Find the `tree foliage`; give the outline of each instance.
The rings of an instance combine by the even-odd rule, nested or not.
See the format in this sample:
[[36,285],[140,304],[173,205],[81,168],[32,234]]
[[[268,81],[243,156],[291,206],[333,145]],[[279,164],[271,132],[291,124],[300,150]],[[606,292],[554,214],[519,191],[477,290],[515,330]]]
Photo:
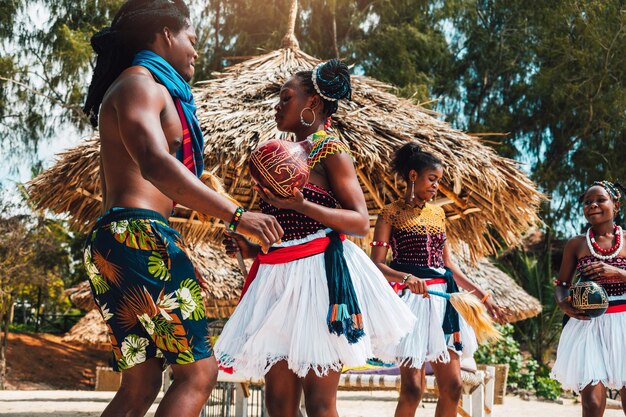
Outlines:
[[12,313],[13,306],[18,300],[49,312],[56,312],[57,307],[63,304],[63,289],[85,279],[85,275],[81,268],[76,267],[81,263],[80,248],[83,239],[68,232],[66,225],[62,222],[31,214],[18,214],[27,212],[24,208],[4,202],[0,208],[0,331],[0,389],[2,389],[6,370],[6,361],[7,335]]
[[117,11],[122,0],[104,2],[92,0],[73,1],[69,0],[40,0],[36,1],[10,0],[1,3],[0,9],[0,99],[0,149],[11,151],[6,154],[33,160],[40,142],[56,134],[60,125],[68,122],[80,129],[87,127],[87,120],[81,110],[87,86],[86,82],[91,71],[92,50],[89,41],[92,34],[110,21],[112,12]]
[[620,151],[626,143],[626,88],[626,58],[622,52],[626,49],[626,8],[620,0],[545,0],[530,3],[519,0],[504,1],[486,0],[459,0],[446,3],[447,18],[453,22],[454,36],[451,45],[456,57],[447,77],[457,81],[453,91],[435,85],[433,90],[447,97],[445,109],[453,110],[457,125],[475,132],[509,132],[496,148],[503,154],[528,161],[533,178],[556,203],[543,213],[549,226],[568,218],[578,225],[576,198],[591,181],[602,178],[626,178],[626,167],[621,161]]
[[[476,133],[508,133],[488,139],[499,153],[525,161],[529,172],[553,201],[543,214],[550,226],[579,218],[574,197],[593,179],[626,179],[626,166],[621,161],[621,151],[626,143],[625,90],[626,10],[622,0],[447,0],[300,0],[295,32],[302,49],[321,58],[340,57],[357,66],[355,70],[396,85],[398,94],[423,102],[440,98],[437,108],[457,127]],[[79,108],[85,95],[93,57],[88,41],[91,34],[108,24],[122,0],[39,1],[7,0],[0,5],[0,145],[4,149],[34,150],[39,141],[57,132],[59,124],[67,120],[80,128],[86,125]],[[199,35],[196,80],[210,78],[212,72],[247,57],[278,48],[287,29],[290,0],[272,0],[261,3],[251,0],[190,0],[194,23]]]

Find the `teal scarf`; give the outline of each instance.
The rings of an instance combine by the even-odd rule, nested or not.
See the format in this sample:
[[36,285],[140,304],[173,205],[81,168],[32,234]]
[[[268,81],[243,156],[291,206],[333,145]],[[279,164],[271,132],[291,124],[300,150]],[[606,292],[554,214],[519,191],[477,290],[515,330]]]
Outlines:
[[149,50],[142,50],[136,54],[133,60],[132,65],[142,66],[148,69],[153,75],[168,91],[173,98],[178,100],[182,108],[191,139],[193,158],[185,162],[186,155],[183,154],[183,145],[178,149],[176,157],[192,171],[198,178],[202,175],[204,168],[203,152],[204,142],[203,136],[196,113],[196,109],[191,88],[189,85],[173,67],[159,55]]

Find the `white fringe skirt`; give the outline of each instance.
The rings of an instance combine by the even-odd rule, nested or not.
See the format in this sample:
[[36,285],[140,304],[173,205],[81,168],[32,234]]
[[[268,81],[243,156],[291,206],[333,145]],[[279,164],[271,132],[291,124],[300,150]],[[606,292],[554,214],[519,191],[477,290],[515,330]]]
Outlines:
[[[410,333],[404,337],[398,346],[385,352],[380,358],[384,361],[417,369],[423,368],[424,362],[441,362],[446,363],[450,361],[449,350],[463,358],[471,358],[478,346],[475,334],[472,328],[460,316],[460,334],[463,347],[462,351],[456,351],[452,335],[445,335],[442,328],[447,300],[442,297],[432,295],[428,298],[424,298],[421,294],[414,294],[407,289],[401,299],[409,308],[417,319]],[[446,292],[447,284],[429,285],[429,289],[441,292]]]
[[626,312],[606,314],[589,320],[579,320],[571,317],[563,329],[558,346],[556,361],[551,372],[551,377],[559,381],[564,389],[568,389],[579,392],[587,386],[602,383],[606,388],[619,389],[626,387]]
[[[400,300],[377,267],[361,249],[349,240],[344,240],[344,253],[362,314],[365,335],[357,342],[350,344],[344,335],[339,336],[329,332],[326,320],[329,304],[327,280],[323,253],[283,264],[273,265],[264,264],[260,265],[256,278],[225,326],[215,345],[216,356],[222,366],[231,367],[239,374],[255,379],[263,377],[275,363],[284,359],[292,371],[300,377],[305,377],[311,370],[318,376],[324,376],[331,370],[340,371],[343,365],[352,367],[364,365],[368,358],[376,357],[399,343],[402,337],[408,333],[416,321],[408,307]],[[324,230],[302,239],[285,242],[278,246],[289,246],[302,243],[325,236]]]

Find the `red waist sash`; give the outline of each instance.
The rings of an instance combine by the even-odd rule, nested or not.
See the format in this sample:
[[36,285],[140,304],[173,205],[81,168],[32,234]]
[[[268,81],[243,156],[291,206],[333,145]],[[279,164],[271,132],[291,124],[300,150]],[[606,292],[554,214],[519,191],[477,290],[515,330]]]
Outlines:
[[605,313],[605,314],[620,313],[626,312],[626,303],[624,303],[622,304],[610,305]]
[[[271,251],[266,254],[260,253],[257,255],[245,281],[242,291],[241,297],[242,299],[249,287],[256,277],[260,264],[273,264],[271,265],[281,264],[323,253],[330,242],[330,237],[321,237],[302,244],[278,248]],[[345,239],[345,235],[341,234],[340,237],[343,242]]]

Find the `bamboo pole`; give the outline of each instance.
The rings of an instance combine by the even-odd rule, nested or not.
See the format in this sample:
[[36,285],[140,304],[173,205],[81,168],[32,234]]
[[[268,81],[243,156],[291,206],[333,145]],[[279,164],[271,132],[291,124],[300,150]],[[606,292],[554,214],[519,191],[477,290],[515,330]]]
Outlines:
[[297,15],[298,8],[298,4],[297,0],[292,0],[290,8],[288,24],[287,32],[283,38],[281,43],[281,47],[287,49],[299,49],[299,43],[295,35],[295,26]]

